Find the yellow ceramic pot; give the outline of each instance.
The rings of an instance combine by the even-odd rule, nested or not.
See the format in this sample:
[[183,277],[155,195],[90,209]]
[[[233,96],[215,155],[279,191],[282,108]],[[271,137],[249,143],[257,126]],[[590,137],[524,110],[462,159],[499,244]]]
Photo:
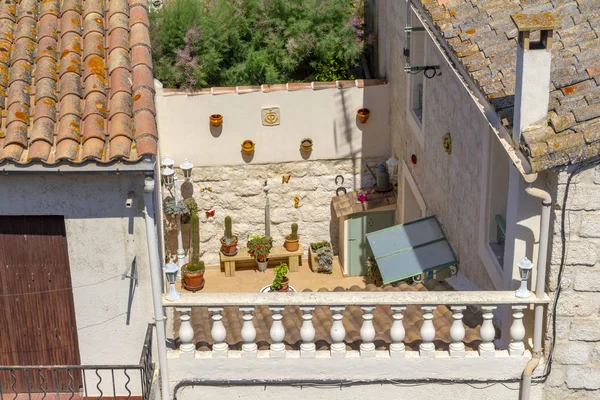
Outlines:
[[360,122],[364,124],[365,123],[368,121],[370,114],[370,110],[366,108],[362,108],[357,111],[357,116]]
[[254,153],[255,144],[252,140],[245,140],[242,144],[242,152],[246,154],[251,154],[253,151]]
[[210,118],[210,122],[213,126],[217,127],[221,125],[223,121],[223,116],[220,114],[213,114],[208,118]]

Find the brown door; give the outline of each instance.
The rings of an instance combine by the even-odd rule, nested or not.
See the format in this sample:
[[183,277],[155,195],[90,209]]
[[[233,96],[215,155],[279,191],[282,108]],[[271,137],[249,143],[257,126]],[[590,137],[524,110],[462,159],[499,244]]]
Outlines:
[[[80,363],[75,314],[64,220],[63,216],[0,216],[0,365],[76,365]],[[77,373],[72,374],[72,379],[63,371],[42,376],[36,371],[31,373],[16,372],[16,380],[7,372],[0,373],[2,387],[6,390],[15,384],[17,391],[26,392],[29,388],[32,392],[49,391],[62,391],[69,391],[69,386],[77,391],[81,379]]]

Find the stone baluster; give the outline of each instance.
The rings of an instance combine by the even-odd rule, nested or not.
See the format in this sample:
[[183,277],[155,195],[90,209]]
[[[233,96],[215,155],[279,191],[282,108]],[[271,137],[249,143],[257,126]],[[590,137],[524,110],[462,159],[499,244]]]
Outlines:
[[510,356],[520,356],[524,354],[525,348],[523,340],[525,337],[526,331],[523,322],[523,316],[524,318],[523,310],[526,309],[527,305],[512,305],[513,315],[513,321],[510,330],[511,341],[508,348]]
[[285,307],[269,307],[272,313],[272,325],[270,329],[270,335],[272,342],[270,346],[270,358],[284,358],[286,353],[285,346],[283,342],[285,336],[285,332],[282,321],[282,313]]
[[208,310],[211,316],[213,322],[211,331],[211,335],[214,342],[212,352],[212,356],[216,358],[222,358],[228,356],[228,344],[225,342],[227,333],[224,325],[222,321],[223,317],[222,313],[223,311],[223,307],[209,307]]
[[363,322],[360,330],[360,334],[362,343],[360,345],[360,357],[375,357],[375,346],[373,342],[375,338],[376,333],[373,324],[373,311],[375,307],[369,306],[364,306],[360,308],[363,310]]
[[392,306],[391,309],[393,313],[393,323],[390,330],[390,335],[392,342],[390,345],[390,357],[397,358],[405,358],[405,345],[403,341],[405,337],[405,329],[403,325],[403,311],[407,308],[404,306]]
[[465,335],[465,328],[463,322],[463,311],[466,310],[466,306],[460,306],[456,305],[451,307],[453,314],[453,322],[450,329],[450,335],[452,342],[449,346],[449,355],[454,358],[465,357],[465,346],[463,342]]
[[255,342],[257,334],[256,330],[253,324],[253,316],[254,306],[249,306],[245,307],[238,307],[242,313],[243,325],[241,331],[241,336],[244,342],[242,345],[242,357],[252,358],[257,356],[257,346]]
[[422,342],[419,346],[419,352],[421,357],[431,358],[435,357],[435,346],[433,342],[435,338],[435,328],[433,324],[433,311],[437,306],[422,306],[423,314],[424,319],[423,324],[420,330],[420,334]]
[[330,306],[333,316],[333,323],[330,332],[332,342],[330,350],[332,358],[344,358],[346,354],[346,346],[344,340],[345,340],[346,332],[342,322],[343,316],[343,311],[345,310],[345,306]]
[[194,332],[193,328],[191,324],[191,315],[192,307],[180,307],[176,308],[180,315],[180,320],[179,337],[181,344],[179,348],[180,352],[180,356],[193,356],[195,351],[195,346],[193,342],[194,336]]
[[302,340],[300,347],[300,356],[304,358],[314,358],[316,355],[316,349],[314,341],[316,333],[312,322],[313,316],[312,314],[316,307],[308,306],[301,306],[300,309],[303,313],[302,317],[303,321],[300,331],[300,335]]
[[485,357],[495,357],[495,346],[493,342],[495,338],[495,330],[492,319],[493,319],[493,312],[498,306],[482,306],[483,314],[483,322],[480,329],[480,335],[482,342],[479,346],[479,352],[480,356]]

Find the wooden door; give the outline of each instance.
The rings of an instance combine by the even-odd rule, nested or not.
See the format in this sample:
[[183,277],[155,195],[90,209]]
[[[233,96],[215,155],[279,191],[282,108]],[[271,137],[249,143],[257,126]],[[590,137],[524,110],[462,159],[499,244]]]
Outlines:
[[[63,216],[0,216],[0,322],[0,365],[80,365],[75,314],[64,220]],[[53,376],[48,376],[44,379],[37,374],[29,374],[29,389],[34,392],[41,392],[40,384],[45,380],[44,390],[55,391],[57,382],[59,391],[69,391],[69,386],[77,392],[81,378],[76,372],[72,374],[72,380],[64,370]],[[17,391],[28,391],[25,372],[17,373],[16,386]],[[3,373],[0,377],[4,388],[9,387],[13,379],[9,374]]]
[[356,214],[352,215],[348,218],[348,276],[362,276],[366,275],[366,262],[368,257],[372,256],[372,252],[366,236],[366,234],[390,227],[394,225],[395,210],[383,211]]

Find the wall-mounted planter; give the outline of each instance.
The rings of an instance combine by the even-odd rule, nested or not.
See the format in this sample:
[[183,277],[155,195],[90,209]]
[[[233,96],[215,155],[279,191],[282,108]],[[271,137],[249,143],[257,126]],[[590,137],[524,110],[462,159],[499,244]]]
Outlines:
[[368,121],[370,114],[370,110],[366,108],[362,108],[357,111],[357,116],[360,122],[364,124],[365,123]]
[[211,114],[209,118],[210,120],[210,124],[214,126],[214,127],[218,127],[222,124],[223,120],[223,116],[220,114]]
[[301,140],[301,145],[300,143],[301,150],[307,153],[311,151],[312,149],[313,144],[313,140],[309,138],[305,138]]
[[251,140],[244,140],[241,147],[243,153],[249,155],[253,153],[255,148],[255,143]]

